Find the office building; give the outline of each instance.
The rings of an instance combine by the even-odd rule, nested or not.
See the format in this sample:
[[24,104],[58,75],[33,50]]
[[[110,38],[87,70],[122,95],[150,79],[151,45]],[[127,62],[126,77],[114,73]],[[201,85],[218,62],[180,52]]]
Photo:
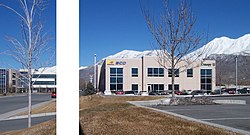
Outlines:
[[[98,82],[98,89],[103,92],[108,91],[114,93],[119,90],[128,91],[133,91],[136,93],[141,91],[154,92],[160,92],[168,90],[172,90],[172,86],[171,82],[172,74],[169,66],[168,68],[165,68],[158,63],[157,57],[153,56],[145,56],[140,58],[122,59],[105,59],[102,65],[98,65],[98,73],[97,77],[99,81]],[[209,92],[215,89],[215,60],[203,60],[201,61],[196,61],[188,65],[187,62],[182,61],[176,65],[175,74],[175,79],[174,90],[203,90]]]

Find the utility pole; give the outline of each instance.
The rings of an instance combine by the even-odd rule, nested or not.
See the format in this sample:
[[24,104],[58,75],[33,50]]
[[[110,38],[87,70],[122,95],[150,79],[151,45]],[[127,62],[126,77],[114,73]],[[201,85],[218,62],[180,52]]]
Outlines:
[[96,75],[96,54],[94,54],[94,89],[97,93],[96,84],[96,80],[97,82]]
[[236,83],[236,94],[237,92],[237,84],[238,86],[237,82],[238,84],[237,79],[237,61],[238,63],[237,58],[238,56],[236,54],[236,66],[235,64],[236,68],[236,72],[235,77],[236,75],[236,81],[235,79]]

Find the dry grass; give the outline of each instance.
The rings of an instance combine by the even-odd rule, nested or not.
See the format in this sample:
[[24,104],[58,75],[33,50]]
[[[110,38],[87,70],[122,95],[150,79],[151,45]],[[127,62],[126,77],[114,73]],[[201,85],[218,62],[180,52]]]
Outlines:
[[145,100],[154,99],[159,97],[105,97],[95,96],[80,97],[80,120],[84,133],[88,135],[97,135],[101,134],[114,135],[126,134],[131,135],[139,134],[154,135],[167,135],[165,134],[174,135],[182,135],[186,134],[191,135],[227,135],[236,134],[227,131],[209,126],[203,124],[192,122],[178,118],[165,114],[142,108],[136,107],[125,102],[127,101],[140,100]]
[[[32,108],[32,114],[38,114],[43,113],[56,112],[56,100],[54,100],[46,104],[36,108]],[[28,114],[28,111],[27,111],[25,112],[24,112],[17,114],[17,116],[26,115]]]
[[14,131],[4,132],[0,133],[2,135],[55,135],[56,133],[56,120],[54,120],[56,119],[52,120],[38,124],[34,126],[33,126],[30,128]]

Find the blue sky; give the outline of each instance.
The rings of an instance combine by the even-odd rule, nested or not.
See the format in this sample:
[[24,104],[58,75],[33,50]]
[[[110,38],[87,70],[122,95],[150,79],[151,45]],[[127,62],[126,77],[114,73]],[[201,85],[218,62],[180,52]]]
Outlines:
[[[93,57],[96,52],[97,56],[97,60],[98,60],[123,50],[135,50],[140,51],[152,49],[151,44],[154,40],[149,32],[145,21],[141,12],[139,0],[80,0],[80,65],[83,66],[93,65]],[[250,32],[250,0],[192,0],[192,5],[193,11],[197,19],[195,28],[200,32],[208,32],[208,40],[211,40],[217,37],[226,36],[230,38],[237,38]],[[162,3],[160,0],[141,0],[144,4],[148,6],[153,13],[159,14]],[[169,0],[174,5],[176,5],[177,0]]]
[[[2,52],[9,49],[10,42],[9,44],[8,40],[7,42],[5,37],[8,36],[18,37],[20,34],[20,20],[17,16],[17,15],[7,9],[3,7],[0,7],[0,15],[1,19],[0,24],[0,52]],[[47,6],[45,10],[42,15],[42,20],[44,23],[44,32],[45,32],[53,39],[48,42],[49,47],[50,46],[53,50],[55,50],[56,42],[55,43],[56,35],[56,30],[55,32],[56,24],[56,15],[55,0],[48,0],[47,2]],[[20,64],[19,64],[11,57],[6,55],[0,54],[0,68],[12,68],[16,69],[20,68]],[[16,9],[20,9],[18,5],[18,1],[16,0],[0,0],[0,3],[3,3],[11,7]],[[52,65],[56,65],[54,60]]]

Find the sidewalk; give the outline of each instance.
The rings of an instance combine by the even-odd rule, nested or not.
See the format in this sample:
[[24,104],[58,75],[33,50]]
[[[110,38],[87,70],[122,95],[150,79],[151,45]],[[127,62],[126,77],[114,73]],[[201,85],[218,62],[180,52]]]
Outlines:
[[[50,112],[52,113],[47,113],[33,114],[32,113],[31,118],[42,117],[47,116],[51,116],[56,115],[56,112]],[[21,116],[16,116],[10,117],[4,120],[12,120],[19,119],[28,118],[28,115],[23,115]]]

